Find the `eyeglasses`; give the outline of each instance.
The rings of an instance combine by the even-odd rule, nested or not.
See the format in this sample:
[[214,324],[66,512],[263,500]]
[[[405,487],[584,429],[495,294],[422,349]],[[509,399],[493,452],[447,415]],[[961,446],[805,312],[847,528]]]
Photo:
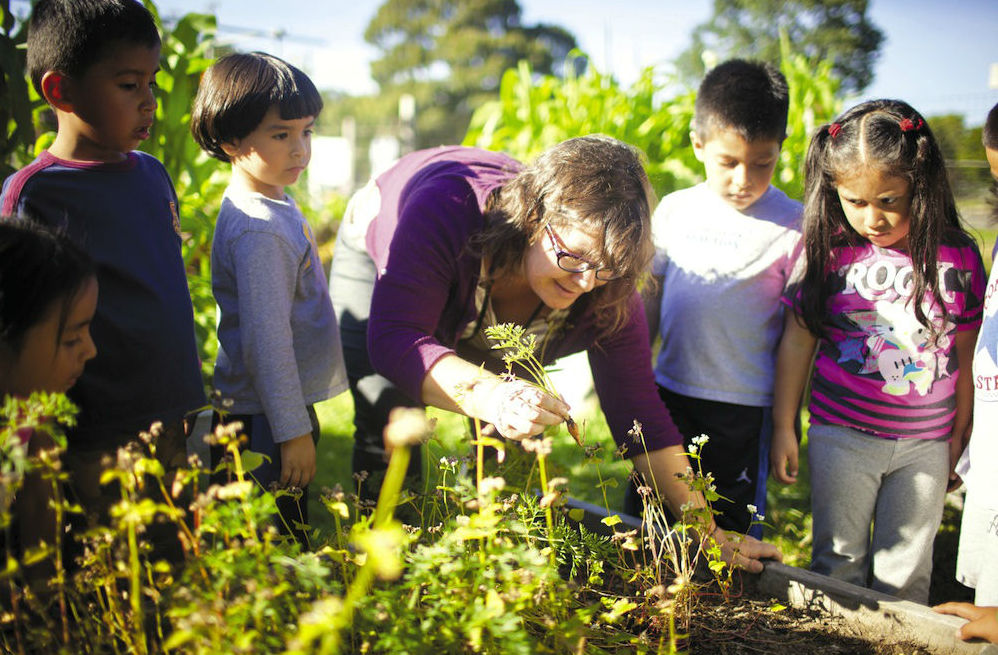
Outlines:
[[550,239],[557,258],[557,264],[562,270],[573,273],[580,273],[595,269],[595,278],[601,281],[609,281],[621,278],[622,274],[609,268],[600,266],[566,250],[564,244],[548,223],[544,225],[545,229]]

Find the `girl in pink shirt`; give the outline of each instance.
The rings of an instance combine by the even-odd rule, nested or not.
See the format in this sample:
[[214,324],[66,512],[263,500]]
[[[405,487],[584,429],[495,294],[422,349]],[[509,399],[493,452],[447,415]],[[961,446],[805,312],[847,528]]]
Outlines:
[[785,300],[790,307],[777,359],[771,463],[774,478],[787,484],[797,481],[798,446],[794,428],[801,397],[817,349],[811,385],[808,455],[811,474],[813,526],[812,570],[916,602],[927,601],[933,540],[941,519],[944,496],[970,420],[972,391],[969,367],[980,321],[985,277],[977,247],[961,226],[939,148],[925,120],[905,102],[879,99],[858,105],[818,131],[810,144],[805,167],[804,274],[798,290]]

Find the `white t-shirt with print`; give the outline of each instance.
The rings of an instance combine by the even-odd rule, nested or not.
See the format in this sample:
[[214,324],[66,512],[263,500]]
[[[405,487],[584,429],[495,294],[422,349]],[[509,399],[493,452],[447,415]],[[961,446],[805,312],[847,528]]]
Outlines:
[[749,406],[771,406],[776,352],[782,331],[783,311],[780,301],[790,279],[799,252],[802,205],[772,186],[751,207],[740,211],[730,206],[703,183],[665,196],[653,216],[653,233],[656,249],[654,275],[664,275],[659,326],[662,343],[655,369],[656,382],[671,391],[690,397]]

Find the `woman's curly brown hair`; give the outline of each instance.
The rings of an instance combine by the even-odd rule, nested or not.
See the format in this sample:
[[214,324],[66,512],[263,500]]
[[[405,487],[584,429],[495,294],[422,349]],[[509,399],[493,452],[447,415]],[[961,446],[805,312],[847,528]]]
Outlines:
[[641,278],[646,275],[653,252],[650,221],[654,195],[637,150],[627,144],[603,135],[590,135],[567,140],[547,150],[490,198],[485,209],[485,228],[472,243],[472,247],[491,263],[491,279],[520,271],[527,248],[543,236],[545,225],[579,229],[596,237],[601,263],[623,276],[594,289],[585,296],[595,312],[600,332],[605,335],[619,330],[628,321],[628,301]]

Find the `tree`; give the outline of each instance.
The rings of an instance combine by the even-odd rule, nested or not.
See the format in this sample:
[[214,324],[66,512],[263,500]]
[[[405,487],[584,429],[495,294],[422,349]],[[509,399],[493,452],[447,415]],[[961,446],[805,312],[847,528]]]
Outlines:
[[416,105],[414,147],[460,142],[474,109],[497,94],[503,71],[516,66],[519,60],[526,60],[537,73],[554,74],[576,44],[575,37],[560,27],[545,24],[522,25],[521,8],[516,0],[385,0],[365,31],[365,39],[381,51],[380,57],[371,64],[371,72],[388,106],[397,107],[401,94],[412,94]]
[[676,65],[684,79],[695,84],[705,73],[704,53],[711,52],[720,60],[735,57],[760,59],[776,64],[780,58],[780,32],[786,33],[794,50],[812,60],[829,60],[845,92],[860,92],[873,80],[873,67],[885,35],[867,18],[868,0],[714,0],[713,17],[693,30],[691,46],[677,58]]

